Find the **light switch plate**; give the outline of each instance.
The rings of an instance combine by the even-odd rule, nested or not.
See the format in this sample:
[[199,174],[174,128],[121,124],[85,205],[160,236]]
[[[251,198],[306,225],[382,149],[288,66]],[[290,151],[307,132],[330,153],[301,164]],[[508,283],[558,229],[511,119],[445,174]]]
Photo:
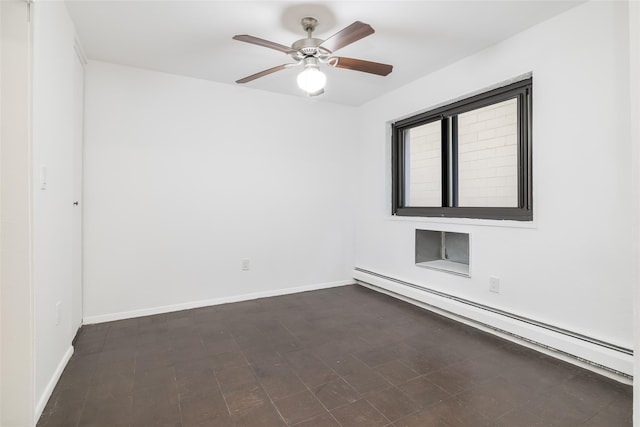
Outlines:
[[47,188],[47,167],[45,166],[41,166],[40,171],[40,189],[42,190],[46,190]]

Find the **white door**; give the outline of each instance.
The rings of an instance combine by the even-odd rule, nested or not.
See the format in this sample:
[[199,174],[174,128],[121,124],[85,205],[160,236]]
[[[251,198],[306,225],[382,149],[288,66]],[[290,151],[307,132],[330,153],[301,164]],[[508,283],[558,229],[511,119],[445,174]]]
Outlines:
[[73,154],[73,194],[72,247],[72,338],[82,324],[83,315],[82,274],[82,214],[83,210],[82,197],[83,151],[83,122],[84,100],[84,62],[78,54],[73,68],[75,84],[72,103],[74,121],[73,126],[73,140],[72,144]]

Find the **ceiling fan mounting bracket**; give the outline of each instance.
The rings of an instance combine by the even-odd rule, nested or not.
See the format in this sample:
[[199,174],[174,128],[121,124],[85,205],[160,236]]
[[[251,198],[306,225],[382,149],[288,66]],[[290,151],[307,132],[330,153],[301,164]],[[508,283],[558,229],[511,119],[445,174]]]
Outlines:
[[302,26],[304,31],[308,33],[313,32],[318,24],[318,20],[316,18],[312,17],[303,17],[301,21]]

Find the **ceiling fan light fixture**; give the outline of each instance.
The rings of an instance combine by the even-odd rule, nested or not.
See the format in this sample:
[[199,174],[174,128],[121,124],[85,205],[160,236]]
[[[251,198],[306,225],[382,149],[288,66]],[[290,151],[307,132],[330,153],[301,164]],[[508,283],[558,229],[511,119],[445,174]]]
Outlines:
[[314,94],[324,89],[326,82],[326,75],[321,71],[319,69],[316,58],[306,58],[304,69],[297,77],[297,83],[300,88],[308,94]]
[[249,35],[244,34],[234,35],[232,39],[272,49],[289,55],[295,62],[283,64],[251,75],[236,81],[240,85],[279,71],[296,66],[303,65],[304,69],[297,77],[297,85],[309,96],[317,96],[324,93],[327,77],[320,69],[319,64],[323,63],[333,67],[369,73],[381,76],[387,76],[393,69],[391,65],[351,58],[333,56],[334,52],[374,33],[373,28],[368,24],[357,21],[324,40],[312,37],[312,34],[318,23],[317,19],[312,17],[304,17],[301,22],[303,28],[308,37],[295,41],[290,47]]

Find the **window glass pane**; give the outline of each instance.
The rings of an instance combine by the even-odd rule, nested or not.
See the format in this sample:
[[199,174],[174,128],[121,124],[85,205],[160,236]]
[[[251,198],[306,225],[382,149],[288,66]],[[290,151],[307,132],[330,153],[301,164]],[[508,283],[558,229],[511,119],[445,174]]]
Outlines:
[[458,207],[518,207],[518,171],[517,144],[518,140],[517,117],[517,98],[505,101],[458,115]]
[[437,121],[404,130],[405,152],[405,196],[404,205],[408,207],[440,207],[442,203],[441,190],[442,186],[441,157],[441,121]]

